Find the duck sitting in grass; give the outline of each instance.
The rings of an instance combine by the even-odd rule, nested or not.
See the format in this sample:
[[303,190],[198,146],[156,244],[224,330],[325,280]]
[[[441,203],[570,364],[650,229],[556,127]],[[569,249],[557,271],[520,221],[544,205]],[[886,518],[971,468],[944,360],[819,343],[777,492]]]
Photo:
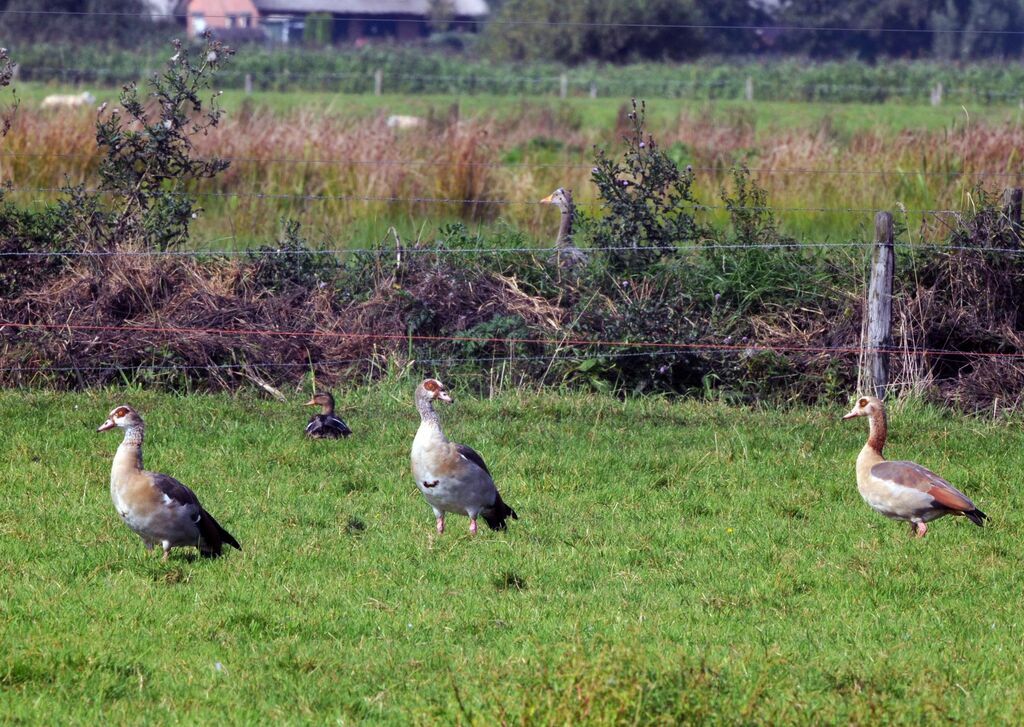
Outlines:
[[305,430],[306,435],[311,438],[329,438],[333,439],[349,436],[352,432],[346,423],[334,414],[335,401],[331,392],[318,392],[305,404],[312,406],[321,405],[321,413],[316,415],[311,418]]

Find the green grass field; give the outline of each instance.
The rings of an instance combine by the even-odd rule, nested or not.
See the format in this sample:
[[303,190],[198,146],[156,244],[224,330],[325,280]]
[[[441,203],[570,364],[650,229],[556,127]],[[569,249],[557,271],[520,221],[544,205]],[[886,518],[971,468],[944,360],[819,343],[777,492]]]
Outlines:
[[[480,450],[521,519],[506,532],[468,536],[465,518],[452,518],[442,538],[408,473],[408,452],[417,423],[409,379],[343,393],[340,411],[356,431],[348,442],[307,442],[300,436],[308,413],[300,406],[221,396],[176,397],[138,390],[66,394],[14,391],[0,392],[5,424],[0,457],[0,720],[16,723],[420,723],[837,723],[1014,722],[1024,704],[1018,482],[1024,463],[1019,424],[959,417],[911,403],[893,411],[889,456],[914,458],[962,486],[993,519],[984,531],[959,518],[937,521],[924,541],[910,541],[905,527],[870,512],[855,490],[853,461],[865,438],[864,422],[839,422],[843,409],[752,410],[686,401],[616,399],[576,394],[506,392],[486,401],[453,387],[457,403],[442,413],[448,433]],[[217,561],[194,560],[177,550],[166,565],[118,520],[108,495],[109,465],[120,436],[94,433],[112,407],[127,401],[147,416],[146,465],[193,485],[205,505],[244,545]]]
[[[927,104],[897,103],[849,103],[766,101],[664,99],[655,97],[649,101],[648,116],[653,129],[675,124],[681,112],[686,111],[702,118],[727,121],[741,115],[752,123],[760,133],[773,133],[794,129],[817,129],[826,119],[833,132],[844,135],[870,130],[897,133],[909,129],[937,131],[968,118],[989,123],[1022,122],[1024,113],[1017,104],[949,104],[937,108]],[[237,113],[245,102],[283,114],[303,110],[346,116],[365,117],[391,113],[416,115],[445,114],[453,103],[458,103],[463,114],[468,116],[493,115],[498,119],[515,118],[522,114],[524,103],[533,109],[546,109],[556,113],[578,115],[583,131],[603,131],[614,127],[618,110],[629,98],[618,96],[593,99],[572,97],[563,100],[549,96],[520,96],[480,94],[387,94],[380,96],[307,91],[279,92],[260,91],[250,95],[236,89],[226,89],[219,101],[228,114]],[[36,107],[48,95],[92,91],[98,102],[116,102],[119,88],[28,83],[17,84],[17,95],[27,107]]]

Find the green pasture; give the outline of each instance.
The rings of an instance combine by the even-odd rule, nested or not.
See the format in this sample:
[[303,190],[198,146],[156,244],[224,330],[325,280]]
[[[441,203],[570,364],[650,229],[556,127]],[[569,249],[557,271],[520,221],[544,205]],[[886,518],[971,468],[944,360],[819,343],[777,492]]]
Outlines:
[[[721,122],[741,120],[764,132],[814,129],[826,122],[833,133],[848,134],[870,130],[897,133],[907,130],[937,130],[972,119],[992,123],[1024,121],[1024,113],[1018,104],[951,103],[936,107],[926,104],[837,102],[759,101],[651,98],[648,105],[648,117],[654,130],[676,122],[683,111]],[[452,104],[458,104],[463,115],[486,115],[501,119],[515,118],[527,111],[545,111],[578,117],[582,131],[603,132],[613,128],[621,106],[631,100],[624,96],[596,98],[478,94],[356,94],[301,90],[291,91],[256,91],[249,95],[240,89],[223,90],[219,103],[230,113],[236,113],[247,103],[282,114],[298,111],[312,111],[360,118],[394,114],[426,115],[437,114],[446,118]],[[17,95],[28,108],[35,108],[48,95],[90,91],[97,97],[97,103],[116,101],[120,88],[32,82],[16,83]]]
[[[960,485],[992,519],[982,530],[961,519],[940,520],[920,542],[865,507],[855,489],[853,461],[865,438],[864,422],[839,422],[843,408],[746,409],[693,401],[507,391],[485,400],[451,383],[457,402],[441,414],[449,435],[479,449],[520,518],[505,532],[468,536],[465,518],[452,518],[442,537],[408,474],[408,451],[418,422],[408,379],[339,393],[340,411],[356,432],[348,442],[304,441],[305,392],[283,405],[240,396],[171,396],[140,390],[69,393],[0,392],[5,428],[0,449],[0,722],[42,724],[343,724],[798,723],[1013,723],[1024,704],[1019,473],[1024,470],[1020,422],[968,418],[913,403],[893,407],[889,455],[916,459]],[[179,551],[165,564],[116,518],[108,493],[109,467],[119,436],[94,432],[113,405],[135,405],[147,419],[146,465],[192,485],[206,506],[245,547],[213,562]]]

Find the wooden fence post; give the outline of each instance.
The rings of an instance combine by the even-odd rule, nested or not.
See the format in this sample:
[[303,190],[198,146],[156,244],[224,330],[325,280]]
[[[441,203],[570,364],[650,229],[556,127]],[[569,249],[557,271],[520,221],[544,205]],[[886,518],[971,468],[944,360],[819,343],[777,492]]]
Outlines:
[[746,102],[752,102],[754,99],[754,83],[752,77],[747,77],[745,83],[744,94]]
[[930,102],[932,106],[938,106],[942,104],[944,88],[942,82],[937,82],[931,92]]
[[590,89],[589,94],[591,99],[596,99],[598,96],[598,91],[596,82],[592,81],[590,85]]
[[568,78],[566,73],[561,73],[559,81],[559,97],[563,99],[567,98],[568,92]]
[[244,77],[244,91],[246,95],[251,95],[253,92],[253,84],[252,77],[251,73],[246,73]]
[[1017,187],[1015,188],[1008,188],[1004,190],[1003,199],[1004,212],[1008,227],[1014,237],[1015,246],[1019,246],[1022,232],[1021,224],[1022,222],[1022,199],[1024,199],[1024,189]]
[[374,96],[382,96],[383,73],[382,69],[376,69],[374,72]]
[[873,254],[867,304],[867,352],[863,377],[867,389],[880,399],[884,399],[889,379],[889,349],[892,344],[891,328],[892,312],[892,297],[894,274],[894,243],[893,216],[888,212],[877,212],[875,219],[876,238]]

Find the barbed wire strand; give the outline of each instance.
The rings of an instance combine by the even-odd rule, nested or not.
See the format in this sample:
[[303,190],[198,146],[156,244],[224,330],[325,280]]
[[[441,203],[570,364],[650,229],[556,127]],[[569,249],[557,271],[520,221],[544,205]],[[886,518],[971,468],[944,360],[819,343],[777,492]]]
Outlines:
[[[873,169],[861,170],[805,168],[744,167],[751,173],[770,175],[828,175],[965,177],[1024,178],[1024,170],[1000,172],[982,170],[942,171],[929,170]],[[196,161],[209,162],[217,159],[240,164],[320,165],[357,166],[423,166],[430,167],[453,166],[451,161],[445,160],[415,159],[358,159],[347,158],[323,159],[238,157],[225,156],[221,157],[196,157]],[[459,162],[457,166],[466,168],[525,169],[593,169],[593,163],[553,162]],[[0,151],[0,158],[75,159],[90,161],[100,161],[100,154],[93,154]],[[737,167],[717,165],[688,165],[693,171],[725,173]]]
[[[375,247],[277,249],[269,247],[240,249],[235,248],[180,250],[100,250],[92,251],[70,250],[41,250],[0,251],[0,257],[20,257],[41,258],[45,257],[94,258],[121,257],[246,257],[259,258],[265,256],[341,256],[364,254],[394,256],[397,252],[395,247],[379,246]],[[650,249],[662,253],[696,253],[715,250],[820,249],[844,249],[871,248],[880,243],[869,241],[832,242],[797,242],[784,243],[698,243],[691,246],[682,246],[647,248],[627,245],[575,247],[585,253],[636,251]],[[552,256],[566,250],[558,247],[494,247],[480,248],[404,247],[399,251],[403,255],[459,255],[466,254],[489,255],[519,254],[541,256]],[[895,250],[912,252],[922,250],[1009,254],[1024,254],[1023,248],[991,247],[893,241]]]
[[[237,198],[241,199],[284,200],[318,202],[340,201],[349,202],[375,202],[393,204],[439,204],[501,206],[543,206],[547,204],[538,200],[506,199],[479,199],[436,197],[410,197],[387,195],[303,194],[285,193],[267,193],[243,191],[191,191],[192,196],[227,199]],[[688,206],[694,211],[723,211],[740,210],[766,212],[792,212],[834,214],[872,214],[887,210],[880,207],[787,207],[756,205],[718,205],[694,203]],[[8,186],[3,191],[10,192],[48,194],[68,193],[68,187],[30,187]],[[950,215],[965,214],[966,210],[899,207],[899,212],[932,215]],[[574,202],[576,207],[598,207],[605,203],[595,198],[586,198]],[[116,191],[94,188],[81,189],[85,194],[120,194]]]
[[[902,351],[900,347],[836,346],[828,347],[803,345],[748,342],[735,343],[665,342],[590,339],[565,337],[558,339],[519,337],[455,336],[409,334],[394,334],[324,330],[305,331],[269,329],[164,326],[127,324],[121,325],[25,322],[0,320],[0,333],[6,328],[93,332],[106,331],[126,333],[163,333],[177,335],[208,335],[246,337],[299,338],[328,338],[349,340],[452,343],[493,343],[507,345],[533,345],[558,347],[573,346],[589,346],[609,348],[644,348],[675,351],[705,351],[774,352],[830,354],[897,353]],[[910,350],[916,355],[931,356],[946,356],[950,355],[987,358],[1024,358],[1024,352],[988,352],[947,349],[918,348]]]
[[[754,31],[787,31],[845,33],[890,33],[956,35],[962,34],[1024,36],[1024,30],[1002,30],[959,28],[898,28],[874,26],[856,28],[845,26],[820,26],[775,24],[767,25],[676,23],[649,23],[598,21],[565,21],[517,18],[489,18],[481,16],[477,18],[454,18],[444,20],[448,25],[470,25],[489,24],[522,26],[604,28],[672,29]],[[95,17],[164,18],[171,20],[186,20],[189,14],[152,12],[45,10],[13,8],[4,10],[4,14],[35,16],[91,16]],[[360,16],[363,20],[374,22],[404,22],[432,25],[438,23],[434,19],[385,14]],[[203,13],[206,19],[226,19],[231,16]]]

